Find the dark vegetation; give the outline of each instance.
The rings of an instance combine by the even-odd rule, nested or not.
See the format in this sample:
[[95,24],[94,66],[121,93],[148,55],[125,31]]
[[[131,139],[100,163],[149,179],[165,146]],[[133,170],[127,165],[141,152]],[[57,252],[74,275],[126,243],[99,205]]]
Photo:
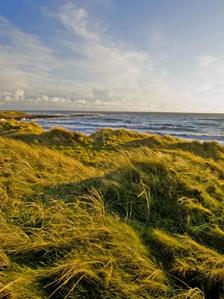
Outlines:
[[36,124],[20,122],[13,120],[0,121],[0,298],[8,299],[25,298],[60,298],[133,299],[137,298],[208,299],[224,298],[223,282],[224,278],[224,148],[216,143],[189,142],[171,137],[143,134],[122,130],[103,129],[88,137],[82,134],[58,128],[46,132]]

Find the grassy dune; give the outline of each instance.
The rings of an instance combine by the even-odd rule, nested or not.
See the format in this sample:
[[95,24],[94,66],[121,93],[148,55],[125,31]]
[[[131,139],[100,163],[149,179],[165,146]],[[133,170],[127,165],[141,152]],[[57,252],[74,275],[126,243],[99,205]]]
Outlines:
[[47,298],[144,299],[161,298],[181,299],[224,298],[224,148],[215,142],[209,143],[190,142],[171,137],[143,134],[122,130],[105,129],[88,136],[58,128],[46,132],[35,123],[23,123],[12,119],[0,122],[0,294],[0,298]]
[[24,112],[14,111],[10,110],[12,111],[0,111],[0,119],[15,119],[19,120],[23,118],[28,116],[28,114]]

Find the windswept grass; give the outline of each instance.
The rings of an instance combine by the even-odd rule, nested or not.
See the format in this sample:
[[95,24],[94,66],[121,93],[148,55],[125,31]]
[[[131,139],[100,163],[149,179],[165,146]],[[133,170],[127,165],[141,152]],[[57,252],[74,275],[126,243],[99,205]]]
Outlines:
[[28,116],[28,114],[24,112],[14,111],[0,111],[0,119],[15,119],[19,120],[23,118]]
[[138,298],[203,299],[220,299],[224,297],[223,285],[224,277],[224,251],[223,247],[224,233],[224,155],[223,147],[216,143],[187,142],[173,137],[142,134],[125,130],[101,130],[90,136],[57,128],[47,131],[33,123],[19,122],[15,120],[0,121],[0,294],[0,298],[72,298],[133,299]]

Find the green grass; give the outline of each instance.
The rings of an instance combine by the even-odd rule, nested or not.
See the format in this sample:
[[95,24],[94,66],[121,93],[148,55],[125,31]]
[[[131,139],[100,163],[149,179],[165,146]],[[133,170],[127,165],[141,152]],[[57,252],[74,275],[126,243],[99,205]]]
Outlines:
[[206,143],[185,141],[169,136],[164,137],[121,130],[104,129],[89,136],[55,127],[50,131],[44,131],[38,124],[21,122],[12,119],[0,122],[0,298],[53,298],[150,299],[154,298],[187,299],[209,299],[224,298],[223,284],[224,276],[224,148],[216,142]]

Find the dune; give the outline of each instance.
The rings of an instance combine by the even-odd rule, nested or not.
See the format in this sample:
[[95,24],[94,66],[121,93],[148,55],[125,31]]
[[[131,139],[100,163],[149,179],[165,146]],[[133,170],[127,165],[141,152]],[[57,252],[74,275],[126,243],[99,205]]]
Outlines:
[[0,123],[0,270],[0,298],[102,298],[133,299],[137,298],[210,299],[223,298],[224,264],[224,147],[215,142],[188,141],[172,137],[137,133],[122,129],[118,130],[104,129],[89,136],[59,128],[45,131],[38,125],[4,117],[5,121]]

